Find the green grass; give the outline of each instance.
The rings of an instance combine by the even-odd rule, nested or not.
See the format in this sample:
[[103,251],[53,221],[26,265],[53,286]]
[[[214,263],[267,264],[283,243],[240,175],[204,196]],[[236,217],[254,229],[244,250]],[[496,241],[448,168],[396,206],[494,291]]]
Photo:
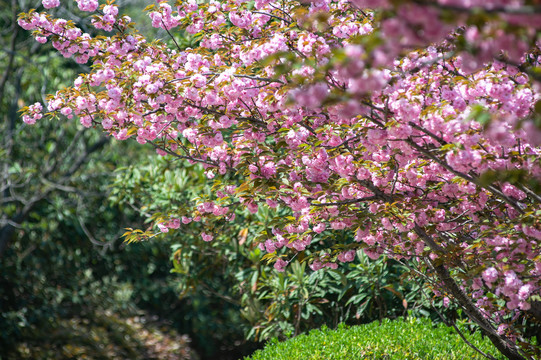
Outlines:
[[[263,350],[258,350],[250,357],[246,357],[245,360],[295,360],[372,359],[384,360],[388,359],[413,360],[439,360],[486,359],[466,344],[453,329],[441,324],[435,326],[427,319],[411,318],[407,320],[384,320],[381,325],[377,322],[353,327],[341,326],[335,330],[324,328],[320,330],[312,330],[308,335],[301,335],[283,342],[273,340],[267,344]],[[479,333],[469,334],[467,330],[462,329],[469,341],[481,350],[494,356],[498,359],[504,359],[497,351],[487,338],[483,339]]]

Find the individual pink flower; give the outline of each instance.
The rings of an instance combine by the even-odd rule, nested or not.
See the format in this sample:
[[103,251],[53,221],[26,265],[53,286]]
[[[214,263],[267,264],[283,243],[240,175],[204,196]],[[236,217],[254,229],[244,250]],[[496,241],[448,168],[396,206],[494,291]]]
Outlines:
[[248,210],[253,214],[254,214],[258,212],[258,204],[252,201],[251,201],[246,204]]
[[60,1],[58,0],[42,0],[42,5],[43,3],[44,8],[49,9],[57,7],[60,5]]
[[29,125],[34,125],[36,123],[36,119],[34,117],[27,115],[23,115],[22,118],[23,122]]
[[207,79],[206,77],[200,74],[195,74],[190,79],[196,88],[200,88],[206,85]]
[[450,304],[450,300],[447,296],[443,298],[443,306],[446,308],[448,308]]
[[76,0],[78,5],[78,8],[82,11],[91,12],[95,11],[98,8],[99,4],[97,0]]
[[276,174],[276,170],[275,163],[273,162],[268,162],[261,168],[261,172],[263,176],[267,179],[271,178],[272,176]]
[[313,231],[317,233],[320,233],[324,231],[326,227],[326,224],[322,222],[319,223],[313,227]]
[[213,236],[213,235],[205,233],[206,232],[202,232],[201,235],[202,239],[206,242],[208,242],[212,241],[214,237]]
[[350,262],[354,260],[356,252],[354,251],[356,250],[348,250],[350,251],[343,252],[338,255],[337,259],[341,262]]
[[166,233],[170,230],[169,229],[166,225],[167,224],[161,223],[157,224],[157,225],[159,229],[162,233]]
[[172,229],[178,229],[180,226],[180,219],[176,218],[174,218],[170,220],[168,224],[168,227]]
[[271,199],[266,199],[266,201],[267,205],[271,208],[276,208],[278,204],[277,202]]
[[275,261],[274,268],[279,272],[283,272],[288,263],[282,259],[278,258],[276,262]]
[[487,286],[491,287],[492,283],[497,280],[498,276],[498,271],[493,267],[491,267],[482,272],[482,276],[485,281],[487,285]]

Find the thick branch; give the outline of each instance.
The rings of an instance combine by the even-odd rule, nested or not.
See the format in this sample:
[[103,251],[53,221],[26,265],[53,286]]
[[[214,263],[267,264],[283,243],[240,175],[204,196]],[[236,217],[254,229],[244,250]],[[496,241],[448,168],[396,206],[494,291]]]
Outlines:
[[[470,299],[457,284],[443,264],[437,264],[433,261],[427,260],[446,289],[475,323],[479,325],[485,334],[502,354],[503,354],[511,360],[527,360],[518,352],[520,351],[504,338],[497,333],[493,325],[483,315]],[[434,251],[441,251],[439,246],[435,246],[433,239],[420,227],[416,226],[415,231],[418,236]]]

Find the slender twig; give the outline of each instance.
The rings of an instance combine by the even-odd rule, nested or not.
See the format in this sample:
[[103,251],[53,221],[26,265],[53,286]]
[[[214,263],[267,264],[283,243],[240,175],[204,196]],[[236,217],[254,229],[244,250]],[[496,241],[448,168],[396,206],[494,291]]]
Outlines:
[[318,203],[314,203],[313,200],[310,200],[310,204],[313,206],[320,207],[329,206],[344,205],[357,203],[367,201],[379,200],[377,196],[370,196],[368,197],[357,199],[350,199],[336,202]]
[[278,19],[279,20],[286,22],[289,26],[291,23],[292,22],[283,18],[282,17],[267,13],[259,11],[252,11],[252,13],[260,14],[263,15]]
[[182,51],[181,47],[179,45],[176,40],[167,28],[162,18],[162,20],[161,20],[163,27],[163,28],[171,38],[179,51]]

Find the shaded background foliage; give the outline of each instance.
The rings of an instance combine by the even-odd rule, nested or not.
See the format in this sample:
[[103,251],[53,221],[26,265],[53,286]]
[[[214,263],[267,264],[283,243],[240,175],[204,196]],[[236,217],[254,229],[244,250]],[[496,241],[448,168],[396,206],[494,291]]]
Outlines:
[[[172,309],[183,313],[169,278],[169,247],[162,243],[135,244],[126,248],[119,239],[122,232],[119,224],[139,223],[138,214],[129,210],[121,210],[107,201],[109,177],[118,165],[133,161],[146,153],[139,148],[134,152],[128,144],[112,144],[98,132],[73,125],[77,120],[52,122],[44,121],[39,128],[28,128],[20,121],[17,111],[21,106],[44,100],[45,95],[54,89],[66,85],[77,73],[87,70],[58,55],[51,47],[38,44],[15,24],[18,12],[38,6],[40,2],[1,0],[0,6],[0,271],[0,358],[12,359],[29,358],[33,359],[85,357],[92,358],[166,358],[171,354],[176,358],[193,358],[188,338],[178,334],[169,322],[152,314],[152,308]],[[61,10],[75,20],[84,21],[68,7]]]
[[[97,131],[79,126],[77,120],[43,121],[39,127],[28,128],[19,118],[18,108],[38,101],[43,102],[49,92],[66,85],[79,73],[88,69],[62,57],[51,46],[37,43],[16,25],[16,17],[19,12],[39,6],[40,2],[0,0],[0,10],[0,176],[0,358],[13,359],[25,358],[38,359],[83,357],[94,358],[197,358],[190,346],[195,346],[204,358],[237,358],[252,351],[255,345],[245,346],[243,329],[237,329],[240,316],[236,308],[206,294],[180,301],[176,276],[171,274],[171,251],[168,239],[127,245],[119,238],[126,226],[142,226],[143,220],[138,211],[109,200],[110,184],[117,168],[142,161],[154,151],[150,148],[132,147],[130,143],[112,143]],[[80,17],[74,6],[58,9],[66,17],[84,25],[88,19]],[[143,16],[139,2],[131,2],[127,10],[136,19]]]

